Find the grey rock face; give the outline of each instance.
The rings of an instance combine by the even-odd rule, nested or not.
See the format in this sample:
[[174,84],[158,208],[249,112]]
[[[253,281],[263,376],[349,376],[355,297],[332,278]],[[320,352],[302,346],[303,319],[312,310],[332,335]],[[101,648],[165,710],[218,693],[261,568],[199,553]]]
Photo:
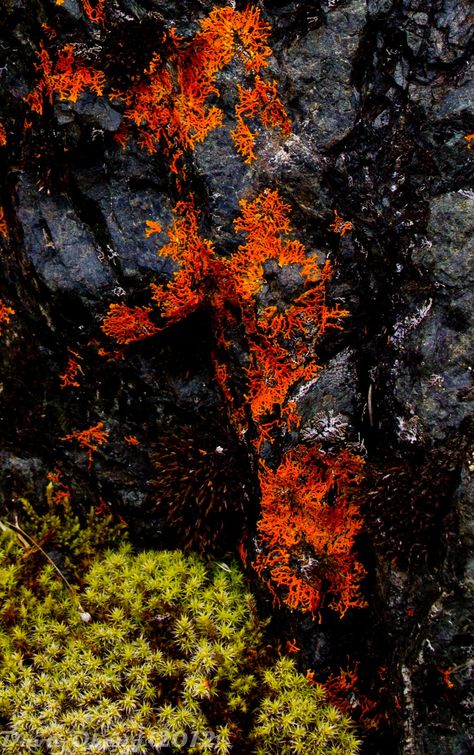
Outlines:
[[37,274],[53,295],[59,292],[75,293],[78,297],[93,298],[97,299],[107,293],[117,284],[117,280],[105,260],[101,260],[100,250],[89,227],[85,225],[77,215],[67,195],[50,197],[41,194],[25,181],[18,186],[18,217],[24,237],[26,254]]
[[286,52],[282,61],[283,70],[289,81],[288,97],[292,100],[298,113],[296,132],[312,138],[316,148],[327,149],[343,138],[354,124],[357,108],[357,95],[351,84],[351,75],[355,56],[366,17],[366,3],[361,0],[356,0],[328,12],[325,25],[315,31],[311,31],[300,40],[296,41]]
[[395,394],[408,411],[402,421],[402,429],[406,422],[417,417],[419,438],[436,443],[445,440],[472,415],[474,398],[473,375],[474,350],[470,334],[473,326],[474,300],[474,248],[472,238],[474,200],[462,193],[452,193],[432,199],[425,243],[413,252],[412,260],[432,284],[431,295],[417,311],[396,326],[394,335],[396,343],[409,354],[404,367],[397,371]]

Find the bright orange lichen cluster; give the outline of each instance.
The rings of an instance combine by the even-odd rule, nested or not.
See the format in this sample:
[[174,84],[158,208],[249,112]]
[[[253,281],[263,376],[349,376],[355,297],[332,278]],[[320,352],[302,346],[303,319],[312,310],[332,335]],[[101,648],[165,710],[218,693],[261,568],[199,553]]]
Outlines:
[[95,0],[92,3],[91,0],[81,0],[84,12],[86,16],[92,23],[105,24],[105,8],[107,0]]
[[134,436],[130,435],[124,436],[124,438],[126,443],[130,446],[132,446],[136,447],[141,445],[140,441]]
[[5,146],[7,142],[7,138],[5,126],[0,121],[0,147]]
[[[91,0],[81,0],[83,10],[87,18],[93,23],[98,23],[105,24],[105,7],[107,0],[96,0],[92,3]],[[64,5],[64,0],[55,0],[56,5],[60,6]]]
[[93,457],[93,453],[101,446],[107,443],[109,434],[109,432],[104,429],[105,426],[103,422],[100,422],[96,425],[81,431],[75,430],[68,435],[61,438],[62,442],[71,441],[76,441],[80,447],[87,451],[87,455],[89,467],[92,465]]
[[247,121],[255,122],[260,120],[265,129],[278,128],[283,135],[289,135],[291,131],[291,125],[283,105],[277,94],[277,82],[265,82],[257,74],[253,88],[247,89],[238,84],[238,101],[235,110],[237,128],[231,132],[232,139],[238,152],[244,157],[247,163],[253,162],[256,158],[254,150],[257,132],[250,129]]
[[15,314],[15,310],[8,306],[2,301],[0,299],[0,334],[1,334],[3,326],[9,324],[11,317]]
[[[244,373],[248,389],[238,404],[230,388],[226,364],[214,356],[216,379],[233,413],[234,424],[239,430],[248,429],[258,453],[264,443],[272,443],[281,433],[297,427],[301,419],[291,395],[297,384],[314,378],[319,369],[314,353],[315,342],[328,327],[338,328],[340,319],[348,313],[338,307],[329,308],[325,300],[325,289],[332,270],[327,262],[322,268],[315,255],[310,255],[300,242],[290,237],[289,208],[277,191],[266,191],[253,200],[241,202],[241,214],[235,221],[235,230],[246,238],[230,258],[219,257],[211,242],[202,238],[199,232],[199,218],[193,202],[178,202],[173,223],[168,232],[168,244],[160,250],[160,255],[169,256],[179,267],[168,286],[152,284],[153,300],[168,323],[180,321],[199,308],[205,307],[212,313],[219,349],[226,349],[232,341],[225,334],[238,320],[244,328],[249,357]],[[255,567],[270,588],[289,605],[315,614],[321,606],[322,596],[329,591],[332,597],[331,606],[342,615],[350,608],[364,605],[358,588],[364,571],[354,555],[354,542],[361,525],[358,509],[348,496],[361,475],[361,459],[348,452],[325,454],[313,447],[297,446],[285,454],[275,471],[261,461],[259,472],[262,515],[258,525],[259,551]],[[284,307],[261,307],[257,301],[266,281],[265,266],[269,262],[278,270],[291,266],[300,279],[300,293]]]
[[333,221],[329,227],[333,232],[337,233],[342,237],[353,229],[353,224],[349,221],[345,221],[343,217],[339,215],[338,211],[335,208]]
[[340,668],[338,674],[331,674],[323,684],[326,693],[329,701],[347,715],[355,716],[358,723],[365,731],[379,729],[383,721],[387,716],[383,706],[383,699],[387,691],[386,677],[387,667],[378,667],[377,672],[377,692],[373,700],[360,690],[360,674],[359,669],[360,663],[356,662],[345,669]]
[[60,382],[60,387],[63,389],[67,387],[80,387],[80,383],[78,381],[79,376],[84,373],[82,367],[79,361],[81,358],[78,353],[70,349],[70,353],[65,371],[59,376]]
[[42,115],[45,101],[52,105],[55,93],[61,101],[76,102],[81,94],[87,89],[98,95],[102,95],[105,84],[105,76],[103,72],[83,64],[76,58],[75,46],[71,44],[66,45],[57,52],[57,59],[54,63],[46,47],[41,42],[39,56],[40,61],[36,66],[37,71],[42,75],[34,90],[27,94],[24,98],[34,112]]
[[132,307],[122,304],[113,303],[110,306],[101,328],[106,335],[112,338],[118,343],[122,345],[127,345],[133,342],[141,340],[155,334],[158,330],[157,326],[151,321],[150,317],[151,307]]
[[466,139],[467,144],[468,145],[466,145],[468,149],[471,149],[471,146],[474,141],[474,133],[472,133],[464,136],[465,141]]
[[8,228],[3,207],[0,206],[0,233],[4,238],[8,238]]
[[[284,203],[277,191],[266,191],[251,202],[241,201],[241,215],[235,222],[235,231],[246,235],[246,240],[226,264],[242,308],[250,346],[247,370],[248,384],[247,398],[253,419],[259,429],[258,446],[268,436],[268,416],[277,412],[278,420],[282,421],[282,412],[291,390],[298,382],[311,380],[319,370],[314,358],[314,343],[328,327],[340,327],[337,322],[348,313],[337,306],[329,309],[325,302],[325,288],[332,271],[328,262],[321,268],[315,255],[308,254],[303,244],[295,239],[288,238],[291,229],[288,216],[290,207]],[[278,271],[290,266],[299,274],[302,292],[285,308],[273,306],[260,310],[255,305],[255,299],[265,283],[265,263],[273,263]],[[294,424],[298,421],[291,406],[286,409]]]
[[152,220],[147,220],[146,222],[146,226],[145,237],[148,238],[152,236],[153,234],[157,234],[161,232],[162,228],[160,224],[156,221]]
[[360,478],[362,463],[359,457],[344,451],[337,454],[324,454],[315,447],[298,446],[285,454],[277,470],[272,470],[262,463],[260,477],[262,515],[258,524],[260,551],[256,560],[256,569],[272,590],[278,586],[277,598],[283,597],[284,602],[292,608],[298,608],[315,614],[320,608],[323,595],[328,592],[333,596],[330,606],[342,616],[350,608],[364,605],[358,589],[365,570],[357,561],[353,552],[354,539],[361,527],[361,520],[357,507],[349,502],[348,494]]
[[[200,21],[200,27],[193,39],[187,40],[177,35],[174,27],[164,34],[163,42],[164,52],[154,54],[140,81],[136,82],[128,92],[114,92],[113,97],[125,105],[123,124],[116,138],[124,147],[129,137],[129,128],[132,124],[139,133],[139,144],[152,154],[160,147],[170,159],[170,166],[174,173],[178,171],[177,162],[186,150],[192,150],[214,129],[223,123],[223,111],[214,103],[219,94],[217,83],[218,74],[236,58],[243,63],[245,77],[255,80],[252,89],[239,88],[239,101],[236,108],[237,129],[233,136],[237,148],[248,162],[255,159],[253,147],[256,135],[245,126],[244,118],[259,118],[265,128],[277,127],[286,135],[290,130],[289,120],[276,93],[276,82],[266,83],[257,74],[267,65],[271,50],[268,44],[270,26],[262,19],[260,9],[250,7],[240,12],[229,6],[213,9],[207,17]],[[251,150],[245,139],[251,140]]]
[[[175,209],[175,218],[172,226],[167,230],[169,243],[160,250],[160,255],[170,257],[179,267],[172,280],[166,288],[155,284],[151,285],[153,300],[160,308],[161,315],[170,323],[180,321],[205,303],[209,304],[210,309],[219,310],[220,306],[216,301],[216,296],[220,302],[225,294],[223,287],[223,264],[216,254],[212,242],[201,238],[199,231],[199,218],[193,201],[178,203]],[[215,286],[218,281],[222,286]]]
[[47,488],[47,498],[56,504],[60,504],[69,502],[71,498],[71,492],[69,487],[61,480],[62,474],[60,469],[56,468],[54,472],[48,472],[47,478],[49,482]]

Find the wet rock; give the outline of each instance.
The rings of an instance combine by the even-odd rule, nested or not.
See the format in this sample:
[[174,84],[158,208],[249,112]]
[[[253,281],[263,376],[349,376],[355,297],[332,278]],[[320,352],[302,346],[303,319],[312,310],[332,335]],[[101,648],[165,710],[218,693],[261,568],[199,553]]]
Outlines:
[[[455,307],[457,297],[471,293],[474,282],[474,244],[473,240],[474,224],[474,198],[463,192],[452,192],[433,199],[430,206],[427,230],[428,243],[413,253],[413,262],[430,276],[442,297],[448,297],[449,304]],[[473,307],[466,307],[466,314],[473,314]]]
[[338,447],[352,443],[356,448],[358,439],[355,427],[358,419],[356,413],[361,405],[361,398],[357,389],[358,381],[356,365],[353,352],[349,349],[344,349],[327,363],[316,378],[312,382],[301,386],[294,396],[302,419],[300,431],[303,440],[321,443],[325,447]]
[[193,159],[199,180],[202,184],[207,200],[207,220],[214,236],[224,250],[235,247],[236,242],[233,227],[233,221],[239,213],[239,198],[245,197],[251,190],[255,180],[255,172],[253,168],[249,168],[236,150],[228,130],[219,128],[211,134],[204,143],[197,145]]
[[121,114],[116,110],[102,97],[98,97],[90,93],[85,92],[71,108],[73,112],[80,116],[84,123],[94,128],[106,131],[115,132],[118,130],[121,120]]
[[473,516],[474,498],[474,481],[472,473],[472,451],[470,451],[454,496],[454,512],[443,537],[447,546],[445,558],[439,571],[438,595],[426,607],[423,617],[419,618],[413,644],[402,668],[404,692],[410,715],[404,726],[405,734],[402,742],[403,752],[418,755],[422,753],[464,755],[471,751],[474,744],[474,718],[470,701],[474,692],[472,646],[473,605],[474,591],[472,549],[474,542]]
[[[159,257],[159,250],[167,241],[166,230],[172,222],[171,200],[160,188],[159,182],[154,182],[143,176],[133,178],[131,161],[127,161],[128,170],[127,174],[105,175],[103,169],[96,165],[86,169],[77,168],[74,173],[80,195],[90,208],[90,216],[95,218],[103,243],[103,256],[111,263],[115,264],[120,273],[121,283],[127,287],[133,283],[144,286],[147,280],[154,280],[160,277],[169,278],[174,268],[168,257]],[[146,220],[158,221],[163,230],[146,238]]]
[[18,204],[17,216],[23,233],[25,253],[35,272],[52,295],[60,293],[72,293],[81,298],[99,300],[105,294],[110,294],[113,287],[117,285],[117,279],[105,262],[100,259],[100,247],[96,244],[92,231],[77,215],[70,199],[67,195],[48,196],[36,190],[28,180],[23,177],[17,186]]
[[411,424],[413,431],[412,440],[440,442],[462,427],[474,411],[474,392],[472,368],[474,357],[474,348],[469,334],[473,326],[474,310],[474,246],[472,241],[474,200],[458,192],[435,198],[431,203],[426,242],[413,252],[413,260],[429,279],[432,286],[432,296],[424,301],[417,311],[395,327],[394,342],[407,352],[403,365],[399,364],[395,371],[395,395],[405,411],[399,421],[402,434],[407,432],[407,422]]
[[326,24],[319,29],[310,32],[288,49],[282,59],[283,71],[289,82],[288,98],[297,114],[295,129],[296,133],[307,135],[314,139],[315,146],[320,149],[327,149],[342,139],[349,131],[356,118],[357,98],[351,82],[351,72],[366,17],[366,3],[359,0],[355,0],[341,7],[330,9],[326,18]]

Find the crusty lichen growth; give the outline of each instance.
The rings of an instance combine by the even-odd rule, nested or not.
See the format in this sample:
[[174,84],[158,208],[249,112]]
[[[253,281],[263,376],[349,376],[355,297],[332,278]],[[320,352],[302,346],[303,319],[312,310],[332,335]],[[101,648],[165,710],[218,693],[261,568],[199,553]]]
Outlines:
[[[253,602],[236,567],[218,564],[208,566],[196,556],[185,557],[181,552],[144,552],[133,556],[129,546],[105,554],[86,574],[80,600],[93,619],[88,623],[82,622],[75,603],[49,566],[44,567],[34,584],[24,584],[25,558],[12,534],[3,534],[0,549],[0,596],[12,609],[0,615],[0,715],[5,723],[4,753],[80,754],[93,752],[148,753],[159,751],[168,741],[171,753],[184,749],[189,753],[292,752],[279,749],[279,742],[289,743],[305,737],[319,743],[325,753],[356,753],[357,746],[346,719],[325,702],[320,688],[313,688],[288,662],[269,668],[271,662]],[[296,728],[289,719],[297,711]]]

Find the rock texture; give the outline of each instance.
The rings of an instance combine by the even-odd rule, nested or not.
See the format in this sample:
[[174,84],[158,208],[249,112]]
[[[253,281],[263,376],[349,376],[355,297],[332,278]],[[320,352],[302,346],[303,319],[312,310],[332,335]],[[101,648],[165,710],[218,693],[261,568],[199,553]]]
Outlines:
[[[217,128],[196,150],[187,169],[200,200],[208,235],[226,254],[237,245],[232,226],[240,198],[254,187],[278,186],[292,208],[297,237],[335,265],[329,297],[351,311],[343,331],[322,342],[319,357],[325,366],[317,381],[301,388],[296,396],[303,418],[301,435],[331,448],[346,444],[366,454],[367,478],[361,499],[367,529],[362,545],[368,569],[369,620],[355,616],[331,629],[288,614],[284,619],[305,642],[305,661],[327,670],[350,652],[371,675],[377,665],[386,666],[388,735],[368,737],[366,751],[415,755],[466,755],[474,745],[472,694],[473,501],[472,456],[474,281],[472,164],[474,153],[465,137],[474,131],[470,30],[472,18],[468,0],[279,0],[260,3],[273,28],[271,69],[294,129],[286,140],[273,133],[258,144],[258,160],[250,167],[231,149],[229,133]],[[149,341],[129,346],[125,360],[99,330],[109,302],[143,305],[150,280],[167,280],[174,270],[168,259],[155,254],[166,235],[144,238],[143,226],[150,217],[167,228],[176,198],[161,154],[151,158],[135,146],[122,153],[113,140],[122,114],[103,97],[85,94],[75,103],[56,103],[45,124],[24,125],[31,118],[23,98],[35,83],[35,53],[48,25],[54,28],[63,42],[79,41],[86,59],[147,61],[161,30],[171,24],[188,37],[214,4],[206,1],[110,0],[111,23],[122,46],[116,49],[100,27],[86,23],[80,0],[65,0],[59,7],[49,0],[5,0],[0,21],[0,120],[6,128],[7,146],[0,148],[0,199],[9,227],[8,239],[0,235],[2,254],[1,296],[16,312],[0,337],[0,474],[3,511],[12,511],[19,496],[42,498],[47,472],[61,465],[83,506],[102,499],[129,520],[138,542],[163,544],[162,520],[154,505],[152,452],[175,427],[220,427],[223,401],[213,380],[212,357],[214,345],[207,315],[199,313]],[[92,470],[83,451],[60,438],[101,421],[107,422],[110,442],[97,452]],[[59,376],[67,366],[68,348],[79,354],[83,370],[78,391],[60,388]],[[298,282],[268,269],[266,301],[289,295]],[[353,232],[341,237],[329,230],[334,208],[353,223]],[[223,80],[224,101],[231,113],[232,69]],[[137,436],[140,446],[127,444],[126,436]]]

